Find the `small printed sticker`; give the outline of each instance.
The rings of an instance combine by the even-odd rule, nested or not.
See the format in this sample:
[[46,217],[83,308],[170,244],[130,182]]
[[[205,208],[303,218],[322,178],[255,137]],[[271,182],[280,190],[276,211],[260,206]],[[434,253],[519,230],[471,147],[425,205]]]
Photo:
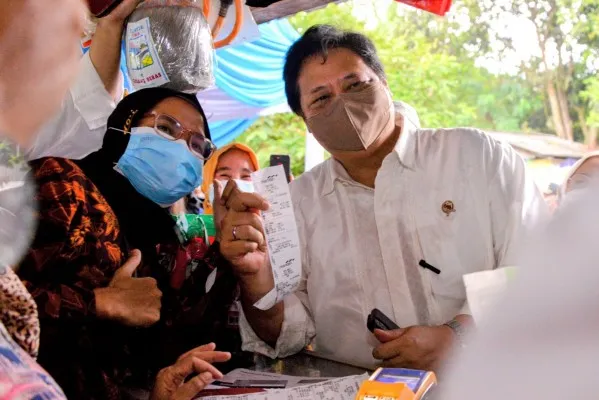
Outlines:
[[150,29],[150,21],[148,17],[136,22],[130,22],[127,27],[126,40],[126,47],[128,71],[133,85],[138,89],[149,87],[157,87],[169,82],[169,79],[164,69],[151,36]]

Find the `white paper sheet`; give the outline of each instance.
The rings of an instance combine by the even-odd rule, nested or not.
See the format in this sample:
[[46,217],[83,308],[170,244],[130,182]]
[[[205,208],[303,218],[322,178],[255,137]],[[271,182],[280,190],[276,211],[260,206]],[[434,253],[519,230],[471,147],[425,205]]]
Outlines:
[[[323,382],[310,385],[302,385],[283,390],[269,390],[263,393],[239,395],[227,396],[214,396],[202,397],[203,400],[354,400],[362,383],[368,379],[368,374],[364,375],[333,379]],[[272,374],[268,375],[274,375],[280,380],[290,378],[282,375]],[[314,378],[302,378],[292,377],[296,379],[316,379]]]
[[505,267],[492,270],[482,271],[464,275],[463,279],[466,289],[468,304],[473,317],[476,322],[480,323],[494,306],[499,302],[509,286],[509,282],[513,280],[517,272],[516,267]]
[[286,296],[296,291],[301,280],[301,255],[299,241],[299,237],[288,184],[283,166],[279,165],[260,170],[252,174],[255,191],[266,199],[270,205],[269,210],[262,213],[266,238],[275,286],[272,291],[253,305],[262,310],[267,310],[271,308]]

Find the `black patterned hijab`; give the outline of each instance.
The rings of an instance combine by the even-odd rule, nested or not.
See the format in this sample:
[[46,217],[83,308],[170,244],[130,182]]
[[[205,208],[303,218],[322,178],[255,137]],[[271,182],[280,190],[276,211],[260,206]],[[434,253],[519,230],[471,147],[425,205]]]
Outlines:
[[205,133],[206,137],[210,139],[210,133],[205,113],[196,96],[164,88],[150,88],[134,92],[126,96],[118,105],[107,121],[107,129],[101,149],[81,160],[76,162],[88,178],[92,180],[116,214],[124,234],[131,249],[136,248],[141,250],[143,254],[150,254],[155,251],[156,244],[173,242],[178,240],[174,229],[175,223],[169,212],[138,193],[126,178],[114,170],[114,167],[124,153],[129,142],[130,135],[122,133],[131,131],[145,114],[163,100],[173,97],[180,98],[188,102],[196,108],[203,116]]

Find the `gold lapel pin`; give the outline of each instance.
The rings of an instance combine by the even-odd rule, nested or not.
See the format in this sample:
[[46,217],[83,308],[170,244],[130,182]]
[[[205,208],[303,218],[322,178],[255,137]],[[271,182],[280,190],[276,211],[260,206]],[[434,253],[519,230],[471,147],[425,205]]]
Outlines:
[[444,202],[443,203],[441,207],[442,212],[446,214],[446,216],[448,216],[452,213],[456,211],[455,206],[453,202],[449,200],[448,200]]

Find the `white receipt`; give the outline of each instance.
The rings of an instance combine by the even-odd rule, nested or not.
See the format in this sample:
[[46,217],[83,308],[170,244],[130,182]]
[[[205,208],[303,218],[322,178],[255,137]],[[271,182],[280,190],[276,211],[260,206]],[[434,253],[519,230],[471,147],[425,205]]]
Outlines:
[[269,390],[266,392],[253,394],[221,396],[213,396],[201,397],[202,400],[299,400],[354,400],[358,393],[361,384],[368,379],[368,374],[353,376],[329,380],[324,382],[310,385],[298,386],[283,390]]
[[281,301],[286,296],[296,291],[299,285],[301,277],[301,255],[298,232],[288,184],[283,166],[279,165],[260,170],[252,174],[255,191],[267,200],[270,206],[269,210],[262,213],[265,233],[274,280],[274,289],[253,305],[262,310],[268,310]]

